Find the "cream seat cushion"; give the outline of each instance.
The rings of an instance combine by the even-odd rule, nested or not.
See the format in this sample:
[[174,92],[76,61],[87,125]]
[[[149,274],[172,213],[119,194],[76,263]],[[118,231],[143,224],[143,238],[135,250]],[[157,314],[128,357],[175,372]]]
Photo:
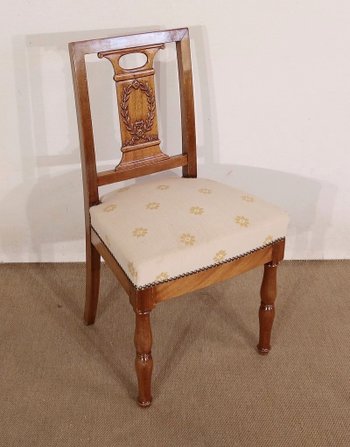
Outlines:
[[288,217],[284,211],[256,197],[212,180],[167,177],[119,189],[102,197],[100,204],[90,208],[91,224],[109,250],[135,286],[140,289],[240,257],[286,236]]

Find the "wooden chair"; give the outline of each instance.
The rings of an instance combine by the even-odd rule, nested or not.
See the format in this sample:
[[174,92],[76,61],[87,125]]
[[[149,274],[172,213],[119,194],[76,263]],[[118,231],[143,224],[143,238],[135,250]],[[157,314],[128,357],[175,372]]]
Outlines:
[[[277,265],[283,258],[288,217],[283,211],[257,198],[214,181],[197,178],[195,125],[189,32],[187,28],[69,43],[80,139],[85,209],[86,237],[86,298],[84,320],[87,325],[94,324],[98,300],[100,273],[100,255],[105,260],[127,293],[136,316],[135,340],[139,406],[146,407],[151,404],[151,378],[153,363],[151,354],[152,338],[149,314],[158,303],[232,277],[264,264],[259,315],[260,337],[257,345],[259,353],[266,354],[270,351],[270,337],[275,311]],[[114,70],[122,143],[122,159],[115,169],[97,172],[92,121],[90,109],[85,56],[92,53],[110,61]],[[153,62],[158,51],[171,42],[176,42],[182,129],[182,154],[170,157],[161,151],[158,137]],[[98,187],[113,183],[170,169],[182,166],[182,177],[156,179],[152,176],[148,182],[118,189],[100,199]],[[123,68],[119,63],[121,57],[131,53],[143,53],[148,59],[143,66],[130,69]]]

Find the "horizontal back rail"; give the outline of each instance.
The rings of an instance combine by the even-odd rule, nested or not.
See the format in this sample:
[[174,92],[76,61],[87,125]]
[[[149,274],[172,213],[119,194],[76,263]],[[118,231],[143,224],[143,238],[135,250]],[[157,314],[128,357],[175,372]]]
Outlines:
[[98,186],[101,186],[116,182],[122,181],[166,170],[187,166],[188,162],[188,158],[187,155],[175,155],[161,161],[159,161],[155,164],[152,162],[147,162],[147,161],[139,166],[132,169],[129,169],[121,167],[117,169],[102,171],[97,173],[97,178]]

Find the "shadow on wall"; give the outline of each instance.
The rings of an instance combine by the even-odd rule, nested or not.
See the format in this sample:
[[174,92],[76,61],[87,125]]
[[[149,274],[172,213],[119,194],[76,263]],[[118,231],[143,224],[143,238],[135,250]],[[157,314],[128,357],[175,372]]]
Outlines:
[[[119,29],[23,36],[17,36],[13,41],[21,155],[22,184],[10,192],[1,205],[6,215],[11,216],[13,204],[23,209],[23,226],[28,232],[28,237],[10,234],[18,230],[11,227],[8,234],[3,234],[1,242],[5,259],[13,261],[13,241],[16,236],[23,250],[32,253],[28,257],[23,253],[14,260],[59,261],[82,260],[84,251],[84,223],[79,150],[72,82],[67,44],[72,41],[165,28],[156,26],[141,29]],[[202,163],[199,171],[200,175],[222,181],[261,196],[281,206],[289,212],[291,219],[287,256],[291,258],[309,258],[308,253],[322,253],[334,201],[335,189],[332,185],[290,174],[255,167],[222,165],[216,162],[218,154],[213,151],[218,147],[219,138],[213,81],[205,27],[191,27],[195,92],[195,101],[197,105],[198,153]],[[97,156],[100,161],[100,169],[117,164],[120,144],[114,88],[111,78],[111,67],[96,60],[88,60],[88,74],[92,89],[91,98],[93,115],[96,119],[94,126]],[[174,110],[178,89],[169,90],[168,83],[172,86],[177,83],[175,53],[155,63],[163,81],[157,80],[158,92],[157,100],[160,110],[167,112],[160,115],[160,134],[164,148],[168,148],[171,154],[179,152],[181,138],[179,125],[175,126],[169,116]]]
[[[82,191],[79,148],[71,70],[68,49],[68,42],[115,35],[128,34],[157,29],[157,25],[145,28],[110,29],[34,35],[21,35],[13,37],[14,76],[16,84],[16,91],[20,164],[17,170],[21,172],[22,183],[3,198],[1,205],[8,220],[5,231],[1,235],[1,243],[2,253],[5,261],[38,261],[75,260],[82,259],[84,250],[83,196]],[[99,64],[103,76],[109,81],[110,91],[106,92],[101,87],[100,74],[96,69],[99,60],[96,55],[95,61],[88,60],[89,80],[93,85],[91,100],[96,99],[94,112],[100,126],[96,126],[95,133],[105,135],[97,148],[98,156],[105,168],[117,163],[119,155],[117,134],[116,130],[118,122],[114,120],[113,111],[116,107],[110,68],[105,64]],[[68,246],[71,241],[75,242],[74,247]],[[68,244],[61,247],[61,242]]]
[[336,194],[336,187],[330,183],[318,181],[293,174],[262,168],[249,166],[212,164],[200,166],[199,172],[201,176],[219,180],[230,185],[261,197],[279,206],[287,211],[290,217],[286,250],[286,259],[310,259],[310,253],[313,259],[323,257],[325,243],[327,238],[327,230],[331,224],[333,208]]

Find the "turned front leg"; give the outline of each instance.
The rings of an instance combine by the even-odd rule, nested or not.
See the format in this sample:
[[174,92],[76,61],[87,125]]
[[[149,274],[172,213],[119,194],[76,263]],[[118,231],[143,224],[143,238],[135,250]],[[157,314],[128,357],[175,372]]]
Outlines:
[[136,318],[135,339],[134,337],[136,352],[136,357],[135,364],[138,383],[138,402],[141,407],[146,407],[150,406],[152,400],[151,391],[151,379],[153,366],[153,362],[151,353],[152,341],[152,335],[150,321],[150,315],[149,311],[144,313],[136,313]]
[[272,327],[275,315],[275,305],[274,305],[276,297],[276,280],[278,263],[271,262],[264,265],[264,273],[261,288],[261,303],[259,311],[259,319],[260,327],[259,342],[257,346],[259,353],[266,354],[270,351],[271,347],[270,343]]

